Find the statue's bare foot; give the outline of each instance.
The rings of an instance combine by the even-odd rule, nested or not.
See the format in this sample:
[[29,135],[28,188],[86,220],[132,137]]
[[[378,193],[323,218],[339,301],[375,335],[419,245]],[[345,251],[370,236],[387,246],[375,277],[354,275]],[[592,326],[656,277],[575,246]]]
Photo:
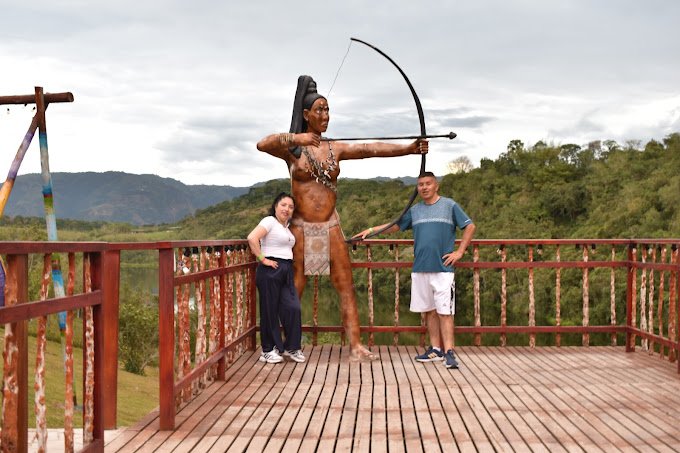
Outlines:
[[366,348],[360,344],[351,348],[350,357],[350,361],[369,361],[376,360],[380,357]]

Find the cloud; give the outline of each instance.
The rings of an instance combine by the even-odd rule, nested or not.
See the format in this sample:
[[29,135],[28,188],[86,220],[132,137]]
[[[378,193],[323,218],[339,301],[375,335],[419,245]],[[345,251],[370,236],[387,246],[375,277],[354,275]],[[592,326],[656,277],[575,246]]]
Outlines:
[[[421,99],[429,133],[458,132],[456,140],[432,140],[428,165],[442,173],[448,160],[466,154],[474,164],[482,157],[496,158],[513,138],[530,144],[540,140],[583,144],[596,139],[659,139],[680,128],[677,75],[680,71],[679,2],[622,0],[543,2],[533,0],[461,2],[433,1],[426,3],[403,1],[311,3],[299,1],[222,2],[165,0],[105,3],[67,0],[57,3],[41,0],[28,2],[2,2],[0,21],[0,52],[3,56],[2,95],[29,94],[37,84],[50,92],[73,91],[75,103],[50,106],[47,117],[52,171],[122,171],[157,174],[193,183],[248,185],[274,177],[288,177],[284,163],[254,149],[257,141],[268,134],[288,130],[296,79],[301,74],[312,74],[324,94],[338,76],[329,99],[332,116],[328,136],[412,135],[419,132],[413,99],[401,75],[388,61],[366,46],[354,42],[340,67],[353,35],[378,47],[401,66]],[[7,170],[31,117],[18,106],[0,114],[0,172]],[[411,174],[418,159],[411,156],[342,163],[342,177],[363,177]],[[40,171],[36,148],[31,148],[19,173]]]

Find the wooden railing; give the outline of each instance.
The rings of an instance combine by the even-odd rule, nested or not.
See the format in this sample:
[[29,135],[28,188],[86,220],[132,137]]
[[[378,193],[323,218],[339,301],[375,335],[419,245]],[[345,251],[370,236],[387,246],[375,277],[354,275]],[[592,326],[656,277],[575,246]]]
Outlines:
[[[91,309],[93,318],[83,330],[93,332],[91,344],[83,355],[92,358],[92,375],[83,379],[92,413],[86,450],[102,450],[102,429],[115,426],[119,274],[121,250],[158,250],[159,281],[159,383],[160,423],[162,429],[173,429],[177,410],[195,396],[211,380],[223,380],[226,367],[247,349],[256,348],[257,312],[254,276],[256,264],[244,240],[135,243],[0,243],[0,254],[5,254],[8,272],[6,308],[0,308],[0,323],[6,324],[2,445],[17,445],[17,451],[25,451],[28,411],[25,402],[28,387],[25,322],[64,310]],[[680,280],[679,239],[591,240],[473,240],[463,261],[457,264],[456,341],[460,343],[509,345],[578,344],[615,344],[623,337],[627,352],[639,347],[676,363],[680,345],[678,341]],[[409,240],[367,240],[350,246],[365,344],[412,342],[424,343],[426,330],[421,319],[408,312],[410,281],[413,242]],[[78,295],[27,303],[28,257],[31,253],[48,259],[50,253],[68,253],[70,263],[83,260],[83,291]],[[312,301],[311,320],[302,327],[315,345],[323,332],[343,333],[338,314],[333,320],[319,321],[319,310],[333,292],[327,278],[311,279],[304,299]],[[69,263],[69,282],[76,272]],[[66,421],[65,434],[72,430]],[[38,363],[35,375],[42,374]]]
[[[254,349],[257,329],[256,322],[255,263],[245,241],[189,241],[157,244],[159,255],[159,412],[161,429],[173,429],[176,409],[193,398],[211,379],[224,380],[226,367],[247,348]],[[192,310],[197,314],[194,326],[189,320]],[[195,339],[195,349],[192,354],[190,347],[192,335]],[[189,305],[193,294],[194,311]]]
[[[508,345],[508,336],[528,337],[528,346],[535,347],[537,335],[547,334],[553,337],[555,346],[561,345],[563,334],[580,334],[584,346],[591,344],[590,334],[609,334],[612,344],[617,344],[617,334],[625,334],[627,350],[634,350],[637,340],[643,349],[675,362],[679,351],[678,328],[680,317],[678,307],[680,276],[679,239],[594,240],[576,239],[572,240],[477,240],[472,242],[464,261],[457,263],[458,314],[464,307],[470,312],[466,324],[456,323],[456,335],[468,334],[472,336],[471,344],[481,345],[483,336],[496,337],[500,345]],[[370,240],[355,245],[353,267],[367,269],[367,283],[368,325],[361,328],[368,334],[368,345],[373,344],[373,334],[379,332],[393,332],[395,345],[399,340],[399,332],[415,331],[421,333],[420,344],[424,342],[425,328],[421,326],[402,326],[399,319],[401,296],[409,282],[400,277],[400,272],[407,273],[412,263],[412,240]],[[394,274],[394,314],[392,326],[374,324],[373,280],[375,272],[386,270]],[[598,309],[598,319],[603,319],[602,310],[606,311],[608,323],[593,324],[591,314],[593,307]],[[314,333],[322,331],[341,331],[340,326],[317,327],[314,322],[310,329]],[[515,306],[513,322],[508,322],[508,304]],[[543,316],[549,322],[537,323],[537,306]],[[563,322],[565,309],[572,312],[568,323]],[[573,313],[578,306],[580,323],[575,323]],[[362,261],[356,257],[364,252],[366,257]],[[526,314],[524,318],[516,316],[518,311]]]
[[[36,243],[23,242],[9,243],[0,243],[0,253],[5,255],[6,270],[5,305],[0,311],[0,324],[4,325],[2,432],[0,436],[2,451],[27,452],[28,438],[28,391],[29,381],[27,329],[29,320],[38,320],[36,361],[32,383],[35,389],[35,423],[38,448],[44,451],[46,440],[45,384],[48,373],[65,373],[64,412],[65,451],[73,451],[74,393],[77,385],[82,389],[83,451],[103,451],[104,445],[103,393],[116,385],[117,353],[113,355],[113,377],[106,368],[105,342],[110,338],[117,338],[117,329],[113,330],[109,320],[117,320],[117,307],[110,305],[112,291],[117,292],[117,266],[114,256],[107,254],[107,245],[103,243],[74,243],[58,242]],[[47,316],[66,311],[64,368],[46,369],[45,355],[46,335],[45,329]],[[74,383],[73,348],[74,314],[75,310],[82,310],[83,354],[82,382]],[[59,267],[59,254],[66,254],[68,264],[65,297],[49,298],[50,277],[53,270]],[[36,258],[43,261],[39,301],[29,301],[29,261]],[[81,277],[76,276],[77,267],[81,268]]]

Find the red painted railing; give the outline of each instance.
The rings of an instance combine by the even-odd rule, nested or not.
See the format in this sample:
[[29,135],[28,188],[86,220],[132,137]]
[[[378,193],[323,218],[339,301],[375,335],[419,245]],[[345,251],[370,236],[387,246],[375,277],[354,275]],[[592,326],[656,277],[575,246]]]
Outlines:
[[[256,337],[255,263],[245,241],[191,241],[155,244],[159,252],[159,378],[160,391],[159,412],[161,429],[173,429],[176,409],[193,398],[211,379],[223,380],[227,366],[247,348],[254,349]],[[197,314],[196,324],[192,326],[190,320],[190,305],[191,293]],[[195,337],[195,348],[193,361],[190,347],[192,332]]]
[[[121,250],[158,250],[159,281],[159,369],[160,423],[163,429],[174,428],[176,410],[196,395],[211,379],[223,379],[225,368],[247,348],[255,348],[257,327],[254,275],[256,264],[244,240],[225,241],[188,241],[141,243],[0,243],[0,254],[5,254],[8,271],[7,307],[0,309],[0,323],[5,324],[5,403],[3,407],[2,446],[14,445],[19,452],[26,443],[28,411],[25,402],[28,383],[25,324],[28,320],[63,311],[91,307],[94,337],[84,356],[92,357],[92,437],[84,450],[102,450],[102,429],[115,426],[119,271]],[[464,261],[457,264],[457,341],[478,345],[565,344],[580,336],[579,345],[592,345],[591,335],[607,338],[612,345],[622,336],[629,352],[639,347],[670,361],[676,361],[680,346],[678,341],[680,280],[679,239],[591,240],[473,240]],[[412,317],[402,299],[408,300],[413,243],[409,240],[369,240],[354,245],[352,255],[363,332],[370,347],[378,337],[387,335],[394,344],[416,338],[422,345],[426,331],[420,319]],[[65,253],[83,262],[83,290],[74,296],[27,303],[29,254],[44,256],[50,253]],[[328,299],[328,279],[314,279],[305,298],[312,301],[312,320],[303,327],[315,345],[321,332],[343,333],[337,316],[334,321],[319,321],[319,310]]]
[[[66,387],[64,395],[65,451],[73,451],[73,436],[74,394],[76,386],[82,389],[84,451],[103,451],[104,443],[103,396],[108,387],[116,385],[117,329],[112,330],[111,320],[117,320],[117,306],[109,303],[117,297],[117,264],[104,243],[28,242],[5,243],[0,243],[0,251],[5,257],[6,268],[5,305],[0,311],[0,324],[4,325],[2,432],[0,436],[2,451],[27,452],[28,438],[28,390],[29,382],[27,326],[29,320],[37,318],[38,324],[36,363],[33,384],[36,391],[35,407],[38,448],[44,451],[46,436],[44,393],[46,374],[50,372],[66,373]],[[45,327],[46,316],[66,311],[65,348],[64,369],[45,370]],[[51,254],[67,254],[69,265],[65,298],[48,299]],[[74,310],[83,310],[83,382],[75,383],[72,356]],[[29,301],[29,263],[36,255],[41,256],[43,262],[41,278],[40,301]],[[113,377],[106,367],[106,342],[112,338],[116,340],[113,356]],[[76,278],[76,262],[79,262],[83,278]],[[113,415],[115,418],[115,397],[113,403]]]

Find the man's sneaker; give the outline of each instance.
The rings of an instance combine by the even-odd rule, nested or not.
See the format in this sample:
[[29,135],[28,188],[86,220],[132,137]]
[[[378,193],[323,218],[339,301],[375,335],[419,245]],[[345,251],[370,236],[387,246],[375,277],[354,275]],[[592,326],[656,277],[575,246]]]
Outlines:
[[444,360],[444,354],[440,350],[434,349],[431,345],[424,353],[419,355],[415,356],[415,360],[419,362],[427,362],[440,361]]
[[458,363],[455,358],[454,352],[451,348],[444,354],[445,364],[446,368],[452,369],[456,369],[459,367]]
[[283,361],[283,360],[282,356],[278,353],[278,351],[276,347],[274,347],[271,351],[267,352],[263,351],[259,359],[260,362],[273,363],[279,363]]
[[283,352],[283,357],[287,357],[296,362],[301,363],[305,362],[306,358],[301,350],[297,350],[289,351],[287,350]]

